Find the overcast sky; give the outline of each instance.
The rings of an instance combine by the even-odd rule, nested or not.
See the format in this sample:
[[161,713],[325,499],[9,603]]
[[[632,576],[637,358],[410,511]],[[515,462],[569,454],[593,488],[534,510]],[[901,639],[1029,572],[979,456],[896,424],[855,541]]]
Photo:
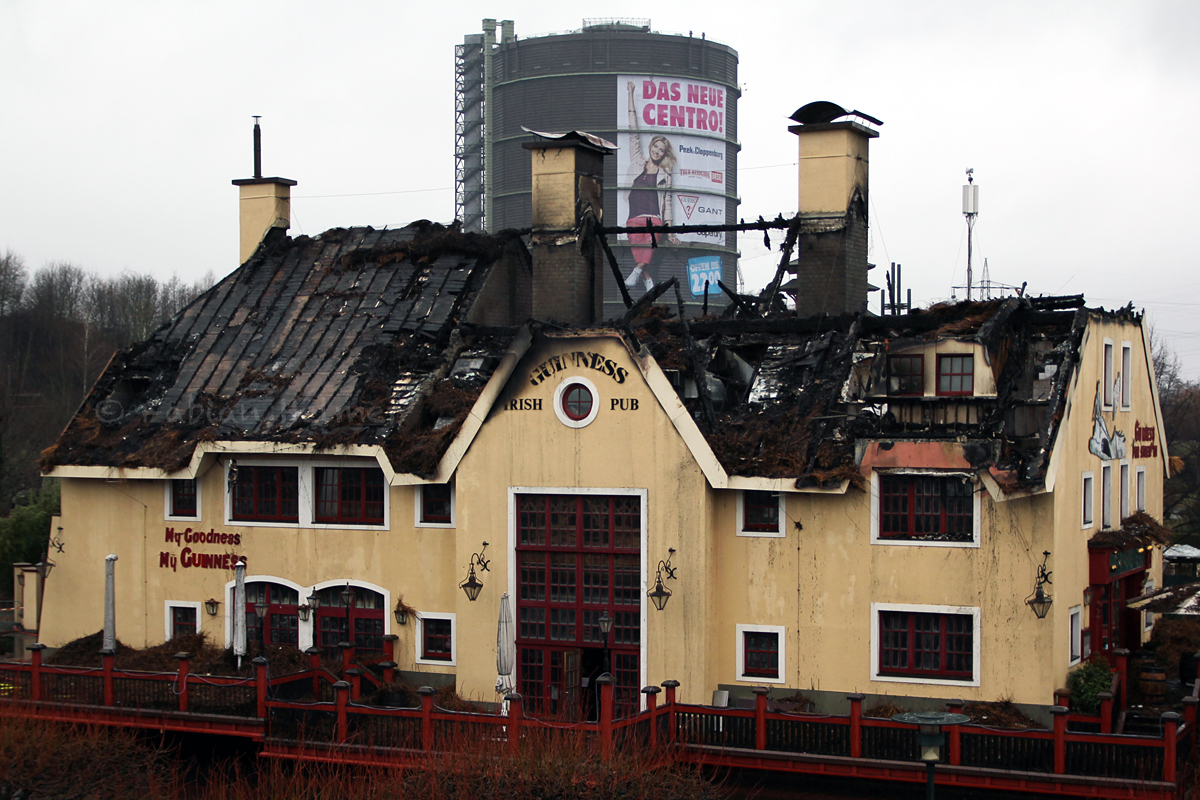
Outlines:
[[[518,36],[578,29],[584,16],[649,17],[655,31],[704,33],[740,51],[741,217],[795,212],[797,147],[786,118],[805,102],[827,100],[871,114],[885,122],[871,148],[871,260],[881,267],[900,261],[916,305],[946,298],[965,280],[966,236],[960,192],[966,166],[974,168],[981,195],[974,250],[977,272],[987,257],[992,279],[1045,294],[1084,293],[1090,305],[1142,307],[1184,360],[1187,378],[1200,378],[1200,306],[1195,239],[1200,156],[1191,138],[1200,127],[1200,2],[1184,2],[727,2],[575,4],[536,2],[224,2],[0,0],[0,248],[22,255],[30,269],[61,260],[107,275],[128,271],[194,280],[210,270],[219,277],[238,265],[237,190],[229,180],[251,175],[251,114],[264,116],[264,174],[295,178],[292,232],[314,235],[334,226],[401,226],[420,217],[449,222],[453,215],[453,50],[466,34],[481,31],[481,18],[514,19]],[[778,257],[750,235],[742,239],[745,286],[756,289],[768,282]]]

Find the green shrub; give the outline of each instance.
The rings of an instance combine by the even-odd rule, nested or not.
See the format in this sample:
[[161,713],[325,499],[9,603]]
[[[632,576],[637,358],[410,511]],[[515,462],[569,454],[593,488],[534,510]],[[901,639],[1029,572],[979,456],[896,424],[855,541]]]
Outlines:
[[1094,714],[1100,710],[1099,693],[1110,691],[1112,678],[1110,664],[1102,657],[1098,657],[1068,674],[1067,686],[1071,696],[1071,705],[1073,709],[1082,713]]
[[48,478],[27,504],[14,507],[8,517],[0,519],[0,589],[11,593],[13,578],[11,566],[14,562],[39,562],[44,556],[50,532],[51,518],[60,513],[59,482]]

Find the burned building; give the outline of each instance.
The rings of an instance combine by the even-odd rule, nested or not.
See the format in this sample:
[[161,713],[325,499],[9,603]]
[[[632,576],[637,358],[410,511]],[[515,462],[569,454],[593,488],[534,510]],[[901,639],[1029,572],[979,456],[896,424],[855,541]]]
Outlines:
[[[494,685],[517,687],[535,712],[585,713],[587,680],[609,670],[625,709],[638,704],[640,687],[674,678],[688,703],[764,685],[838,709],[848,691],[942,702],[949,697],[1048,705],[1070,669],[1093,652],[1138,644],[1143,618],[1124,604],[1162,571],[1157,551],[1166,455],[1143,319],[1131,310],[1088,309],[1080,297],[1023,297],[936,306],[902,316],[874,317],[859,308],[801,317],[766,299],[738,298],[719,316],[691,319],[669,283],[616,319],[599,319],[599,274],[607,268],[596,207],[607,142],[570,133],[531,145],[535,229],[485,235],[420,221],[400,230],[344,229],[293,239],[275,224],[247,261],[143,343],[117,354],[42,465],[62,481],[61,553],[46,586],[39,641],[55,647],[100,628],[105,555],[118,555],[117,631],[125,643],[147,644],[199,629],[228,644],[244,618],[251,641],[345,649],[369,664],[393,635],[399,668],[421,683],[454,681],[463,695],[491,700]],[[505,595],[513,604],[516,668],[496,682],[496,630]],[[233,563],[247,563],[247,605],[235,608]]]

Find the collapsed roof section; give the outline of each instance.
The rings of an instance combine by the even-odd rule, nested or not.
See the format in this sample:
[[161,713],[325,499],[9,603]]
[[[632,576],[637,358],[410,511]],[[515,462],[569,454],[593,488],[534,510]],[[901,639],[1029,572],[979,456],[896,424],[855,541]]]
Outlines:
[[274,228],[252,258],[158,329],[149,340],[116,354],[59,440],[42,455],[43,471],[62,465],[158,469],[170,473],[186,468],[199,442],[226,440],[307,443],[319,450],[339,445],[383,445],[397,471],[409,472],[439,458],[499,362],[515,330],[498,330],[481,339],[463,334],[471,310],[493,266],[506,258],[528,264],[528,254],[517,233],[469,234],[423,221],[398,230],[333,229],[316,238],[290,238]]

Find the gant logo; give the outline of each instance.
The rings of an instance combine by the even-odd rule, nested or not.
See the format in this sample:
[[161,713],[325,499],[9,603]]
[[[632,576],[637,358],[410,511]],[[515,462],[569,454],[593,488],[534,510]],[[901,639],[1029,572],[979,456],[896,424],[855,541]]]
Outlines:
[[690,220],[698,201],[698,196],[694,195],[684,195],[680,194],[678,197],[686,217]]

